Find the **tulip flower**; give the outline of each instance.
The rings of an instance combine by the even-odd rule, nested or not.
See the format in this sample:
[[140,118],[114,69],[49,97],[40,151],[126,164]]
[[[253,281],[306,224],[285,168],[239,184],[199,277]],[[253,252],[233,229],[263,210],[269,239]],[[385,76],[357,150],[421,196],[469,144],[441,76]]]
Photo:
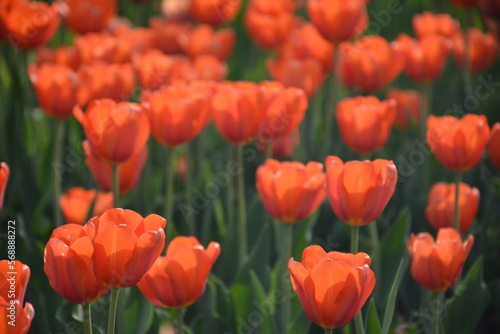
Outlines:
[[338,0],[307,0],[307,10],[311,20],[325,38],[335,44],[352,39],[362,34],[368,26],[368,16],[366,7],[366,3],[362,0],[352,0],[348,1]]
[[201,25],[189,31],[187,31],[179,35],[178,42],[185,54],[192,58],[201,55],[212,55],[223,61],[229,59],[233,51],[236,35],[233,29],[229,28],[223,29],[216,31],[209,25]]
[[164,54],[171,55],[180,54],[182,50],[179,39],[183,34],[188,34],[190,30],[190,26],[191,25],[175,21],[163,20],[159,18],[151,18],[149,22],[149,26],[153,29],[156,48],[160,49]]
[[411,258],[411,273],[414,279],[421,285],[427,289],[436,292],[440,292],[445,290],[453,284],[461,272],[463,265],[474,243],[474,239],[471,234],[463,243],[459,233],[452,228],[441,228],[438,232],[436,240],[428,233],[421,233],[417,235],[412,234],[407,244],[409,253]]
[[191,15],[196,21],[214,26],[218,26],[223,24],[232,22],[236,16],[241,6],[242,2],[241,0],[191,0],[190,11]]
[[1,319],[3,319],[0,323],[0,333],[9,334],[25,334],[29,332],[31,325],[31,323],[35,313],[32,304],[27,302],[22,306],[23,303],[19,300],[6,300],[2,297],[0,297],[0,315]]
[[177,79],[181,79],[183,77],[178,72],[179,67],[186,66],[181,64],[186,61],[178,56],[171,56],[165,55],[158,50],[154,49],[146,51],[142,54],[133,56],[133,63],[138,80],[141,87],[148,90],[155,90],[165,85],[169,85]]
[[375,220],[382,213],[393,194],[395,190],[398,175],[396,167],[392,161],[377,159],[373,161],[354,161],[342,162],[342,160],[334,156],[330,156],[326,158],[326,191],[333,211],[337,217],[348,225],[355,226],[360,226],[365,225]]
[[92,259],[95,249],[92,243],[92,234],[94,231],[89,230],[89,226],[84,226],[73,224],[69,224],[58,227],[54,230],[45,248],[44,255],[44,271],[48,278],[51,286],[55,291],[70,302],[83,305],[89,304],[100,298],[108,292],[110,289],[98,281],[94,273],[94,266]]
[[[300,142],[300,132],[298,128],[292,132],[284,136],[278,137],[274,139],[271,143],[271,157],[282,158],[291,157],[293,153],[295,148],[299,146]],[[263,153],[265,153],[267,143],[260,138],[258,138],[257,142],[257,146],[259,150]]]
[[394,44],[391,46],[383,37],[377,36],[363,36],[353,44],[345,43],[341,44],[340,77],[345,86],[349,88],[356,88],[364,92],[372,92],[383,88],[390,84],[400,73],[404,67],[404,59],[400,53],[396,52]]
[[92,153],[98,158],[107,163],[114,164],[123,163],[141,151],[145,145],[149,137],[149,123],[146,115],[141,110],[138,104],[122,102],[118,103],[110,99],[103,99],[99,100],[94,100],[89,106],[84,114],[79,107],[75,107],[74,114],[77,119],[83,127]]
[[[479,73],[491,66],[498,56],[499,49],[499,45],[497,40],[492,33],[482,33],[478,28],[470,28],[466,33],[468,36],[468,54],[470,58],[470,62],[468,70],[474,73]],[[463,34],[457,32],[453,39],[454,46],[453,53],[455,61],[459,67],[463,68],[465,65],[464,58],[465,38]]]
[[10,171],[9,167],[5,162],[1,162],[0,165],[0,211],[2,210],[4,202],[5,193],[7,186],[7,185],[9,178]]
[[70,68],[64,65],[54,64],[44,64],[38,67],[32,64],[28,68],[28,74],[37,94],[39,105],[48,116],[58,119],[64,119],[70,117],[74,108],[77,104],[77,94],[79,87],[79,81],[74,71]]
[[340,328],[350,322],[361,309],[372,292],[375,285],[375,275],[369,266],[371,262],[370,257],[364,253],[353,254],[336,252],[327,253],[319,246],[314,245],[304,249],[302,256],[302,262],[297,262],[290,258],[288,265],[293,288],[297,294],[304,310],[311,321],[326,329]]
[[439,117],[431,115],[428,119],[427,142],[439,162],[449,169],[455,172],[464,172],[474,167],[480,162],[489,139],[490,135],[490,131],[486,117],[484,115],[466,114],[463,118],[459,119],[448,115]]
[[44,63],[64,65],[70,68],[75,71],[80,67],[81,63],[80,55],[78,51],[74,45],[68,46],[61,46],[53,50],[46,47],[41,46],[36,49],[36,63],[39,69]]
[[422,102],[422,95],[418,91],[412,90],[401,90],[394,88],[388,91],[387,96],[386,94],[387,99],[392,99],[396,101],[396,108],[397,112],[395,121],[394,122],[395,126],[402,129],[408,129],[411,122],[418,123],[420,120],[420,111]]
[[500,123],[495,123],[492,128],[492,129],[488,145],[489,158],[493,166],[498,170],[500,170]]
[[[437,231],[441,228],[448,227],[453,227],[455,196],[455,184],[448,184],[440,182],[434,185],[429,192],[427,206],[425,210],[426,217],[432,227]],[[460,233],[463,234],[469,229],[474,219],[479,207],[480,194],[478,189],[461,182],[459,189],[459,200],[458,202],[460,207],[459,212],[460,216],[459,220],[460,228]]]
[[323,164],[316,162],[310,162],[306,165],[299,162],[282,162],[272,159],[268,159],[263,165],[259,166],[256,172],[256,187],[260,197],[266,209],[272,217],[284,223],[292,224],[302,220],[312,215],[323,201],[326,195],[325,190],[325,175],[323,172]]
[[397,113],[395,100],[379,101],[375,96],[357,96],[359,97],[345,99],[339,102],[336,109],[336,118],[340,127],[341,135],[346,145],[352,150],[361,154],[369,154],[374,153],[381,149],[387,141]]
[[427,11],[420,14],[414,15],[412,19],[413,28],[418,39],[420,39],[429,34],[437,34],[447,38],[451,39],[455,34],[460,32],[460,23],[455,19],[448,14],[435,14],[431,12]]
[[160,256],[154,263],[151,268],[147,273],[139,282],[137,286],[143,294],[150,302],[159,307],[178,309],[188,307],[200,298],[204,291],[210,270],[218,257],[220,253],[220,245],[216,242],[211,242],[205,250],[195,237],[187,237],[181,236],[173,239],[169,244],[165,256]]
[[106,193],[98,192],[94,189],[87,190],[81,187],[74,187],[69,189],[66,193],[60,196],[59,204],[67,223],[72,224],[76,224],[83,225],[87,220],[90,209],[93,205],[92,216],[99,215],[112,208],[113,206],[113,196],[111,192]]
[[68,11],[65,17],[65,21],[69,28],[69,29],[78,34],[84,34],[90,32],[98,32],[105,29],[112,17],[116,15],[117,11],[117,0],[68,0],[66,3]]
[[211,81],[215,81],[219,82],[225,80],[227,76],[228,72],[228,68],[227,64],[219,60],[217,57],[209,55],[200,55],[191,60],[184,68],[184,71],[180,70],[180,74],[181,80],[187,82],[187,83],[199,80]]

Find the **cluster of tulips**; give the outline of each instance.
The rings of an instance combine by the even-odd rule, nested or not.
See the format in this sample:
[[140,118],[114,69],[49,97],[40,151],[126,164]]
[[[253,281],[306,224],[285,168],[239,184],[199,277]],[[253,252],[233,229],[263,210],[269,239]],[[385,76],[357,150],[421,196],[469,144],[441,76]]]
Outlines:
[[[126,19],[117,17],[117,0],[71,0],[49,3],[39,1],[0,0],[0,39],[23,52],[36,51],[24,73],[35,90],[39,108],[54,121],[53,165],[61,162],[64,129],[74,116],[86,136],[81,145],[85,163],[101,190],[74,186],[62,191],[63,176],[54,168],[52,231],[39,258],[51,288],[68,301],[82,306],[84,333],[92,333],[91,304],[110,293],[107,332],[115,334],[116,310],[124,307],[118,292],[136,285],[145,298],[157,307],[177,310],[176,334],[184,333],[183,312],[203,295],[213,266],[223,252],[236,252],[242,270],[248,270],[250,258],[246,201],[244,148],[253,142],[266,160],[255,169],[255,188],[266,211],[283,229],[276,267],[285,279],[279,283],[284,296],[279,333],[292,332],[294,290],[308,318],[329,333],[352,322],[357,333],[373,332],[373,314],[364,322],[362,310],[380,279],[382,258],[376,223],[397,189],[398,169],[385,149],[394,126],[405,131],[416,126],[439,163],[455,174],[455,183],[438,182],[430,188],[425,216],[437,234],[435,238],[429,233],[411,234],[406,244],[411,261],[410,272],[416,282],[434,293],[436,306],[448,297],[443,293],[461,279],[461,272],[475,241],[468,233],[480,207],[480,190],[461,181],[464,173],[479,166],[486,151],[494,168],[500,169],[500,122],[490,126],[485,115],[472,114],[435,116],[431,111],[431,85],[441,76],[450,55],[462,70],[465,94],[471,94],[471,76],[489,69],[499,55],[498,35],[500,12],[497,0],[452,0],[452,4],[481,13],[489,33],[470,26],[463,27],[451,15],[426,12],[413,16],[414,38],[402,33],[391,43],[381,36],[363,35],[369,24],[368,0],[249,0],[242,15],[243,26],[257,47],[274,55],[264,61],[271,80],[227,80],[238,33],[228,25],[242,12],[242,0],[217,0],[163,1],[164,18],[150,18],[147,28],[135,28]],[[227,187],[227,225],[234,225],[235,250],[212,240],[205,249],[197,238],[193,216],[181,221],[174,213],[175,171],[181,175],[187,190],[187,206],[192,206],[193,158],[180,146],[189,145],[212,125],[232,147],[230,160],[235,163],[235,176]],[[28,266],[11,257],[0,262],[0,333],[27,333],[37,310],[24,299],[30,273]],[[326,250],[317,244],[304,247],[300,263],[294,259],[294,226],[314,216],[327,197],[333,214],[350,228],[350,253]],[[123,198],[142,182],[151,182],[141,176],[148,160],[151,137],[167,150],[163,217],[152,213],[144,218],[132,204],[124,205]],[[336,124],[343,142],[360,160],[345,161],[331,147]],[[307,158],[304,164],[294,157],[305,131],[309,131],[321,139],[321,153],[316,152],[318,141],[306,142]],[[393,321],[396,296],[388,298],[383,323],[374,312],[380,332],[387,333]],[[74,34],[72,45],[46,46],[56,35],[62,22]],[[387,89],[402,72],[422,90]],[[0,163],[0,211],[10,173],[5,162]],[[360,252],[360,228],[366,225],[372,238],[370,252]],[[440,333],[442,325],[437,315],[432,321],[432,333]],[[392,281],[395,292],[400,284],[401,265]],[[310,22],[297,14],[304,4]],[[176,166],[178,152],[186,153]],[[12,324],[3,320],[15,313]],[[385,99],[374,96],[384,89]],[[350,97],[338,98],[348,91]]]

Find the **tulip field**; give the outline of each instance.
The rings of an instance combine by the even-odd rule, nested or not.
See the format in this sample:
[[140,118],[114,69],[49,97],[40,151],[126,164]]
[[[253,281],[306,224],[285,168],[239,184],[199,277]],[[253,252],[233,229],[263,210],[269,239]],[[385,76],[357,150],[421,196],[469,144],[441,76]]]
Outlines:
[[277,334],[389,334],[487,334],[500,332],[500,0],[54,0],[0,0],[0,334]]

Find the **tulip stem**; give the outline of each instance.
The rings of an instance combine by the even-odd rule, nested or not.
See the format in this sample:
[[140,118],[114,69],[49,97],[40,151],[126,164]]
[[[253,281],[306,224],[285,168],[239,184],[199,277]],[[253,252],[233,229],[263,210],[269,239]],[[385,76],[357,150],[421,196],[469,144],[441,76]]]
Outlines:
[[176,309],[177,319],[177,334],[183,334],[183,310],[182,308],[180,309]]
[[464,86],[465,96],[466,98],[472,96],[471,70],[471,60],[469,48],[470,42],[468,31],[469,28],[472,24],[471,10],[466,10],[465,24],[464,29],[464,56],[463,54],[464,60],[463,65]]
[[238,160],[239,172],[237,176],[238,206],[239,230],[238,228],[239,238],[239,255],[240,265],[242,265],[246,258],[247,252],[246,220],[245,192],[244,175],[243,152],[243,144],[239,146],[235,146],[237,158]]
[[460,233],[460,208],[459,204],[460,190],[460,186],[462,177],[462,173],[458,172],[455,175],[455,194],[454,207],[453,226],[458,233]]
[[436,291],[433,295],[432,316],[432,334],[439,334],[440,327],[439,324],[440,317],[441,297],[441,293]]
[[331,153],[331,144],[333,140],[332,136],[330,135],[332,131],[333,125],[335,119],[334,114],[336,106],[336,100],[337,96],[336,92],[338,85],[339,78],[340,56],[340,47],[338,44],[334,46],[333,72],[331,76],[331,79],[327,94],[328,99],[325,108],[324,115],[325,128],[324,141],[324,145],[325,151],[323,156],[325,157]]
[[115,330],[115,325],[117,306],[118,299],[119,293],[119,289],[117,288],[112,288],[111,291],[111,295],[109,311],[108,322],[107,334],[114,334]]
[[265,151],[265,155],[266,159],[271,159],[273,158],[272,149],[273,142],[271,138],[270,140],[266,142]]
[[[192,151],[192,144],[188,143],[187,145],[185,159],[186,157],[186,200],[188,208],[193,208],[193,169],[194,163]],[[190,236],[191,235],[195,235],[195,228],[194,217],[191,211],[187,214],[186,221]]]
[[[286,274],[288,271],[288,262],[292,255],[293,231],[293,225],[289,224],[284,224],[285,231],[284,232],[283,250],[282,257],[283,272],[282,279],[288,276]],[[282,312],[282,328],[284,334],[288,333],[288,326],[290,323],[291,305],[290,286],[289,279],[287,280],[283,280],[283,293],[284,301]]]
[[167,166],[165,180],[165,214],[164,218],[168,221],[166,234],[167,240],[171,240],[173,237],[173,229],[174,227],[172,222],[173,218],[172,216],[173,194],[173,190],[174,168],[174,148],[167,148]]
[[112,184],[113,200],[113,204],[114,208],[119,208],[119,176],[118,165],[112,165]]
[[324,331],[325,334],[333,334],[333,329],[325,328]]
[[54,172],[54,210],[55,220],[56,226],[61,226],[62,222],[61,211],[59,205],[59,199],[61,195],[61,183],[62,179],[61,168],[61,164],[60,160],[61,154],[63,137],[64,127],[64,120],[55,120],[55,131],[53,156],[53,160],[52,165]]
[[[372,255],[371,253],[372,266],[371,266],[376,276],[380,275],[381,271],[380,246],[380,241],[377,227],[376,220],[368,224],[368,226],[372,247]],[[375,289],[377,289],[378,290],[376,285]]]
[[351,226],[351,247],[350,247],[352,255],[353,254],[357,254],[358,252],[359,233],[360,226]]
[[91,311],[91,304],[89,303],[90,304],[82,305],[84,318],[84,333],[87,334],[92,334],[92,330]]

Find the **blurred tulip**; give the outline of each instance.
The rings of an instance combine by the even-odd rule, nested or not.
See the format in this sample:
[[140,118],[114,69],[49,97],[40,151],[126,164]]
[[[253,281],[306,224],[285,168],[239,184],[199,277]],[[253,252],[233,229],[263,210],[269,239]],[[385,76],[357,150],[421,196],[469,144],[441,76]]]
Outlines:
[[159,307],[179,309],[189,306],[199,299],[204,292],[209,273],[220,253],[220,245],[216,242],[211,242],[205,250],[195,237],[188,237],[180,236],[173,239],[169,244],[166,252],[166,256],[160,256],[155,262],[149,271],[139,282],[137,286],[143,294],[150,302]]
[[435,34],[429,34],[424,36],[418,40],[412,38],[404,34],[400,34],[394,44],[395,50],[401,54],[405,60],[405,72],[408,77],[415,82],[421,84],[429,83],[437,79],[441,74],[445,66],[449,51],[451,48],[451,42],[443,36]]
[[166,220],[158,215],[152,214],[144,218],[135,211],[119,209],[110,209],[100,216],[93,217],[87,224],[89,233],[93,235],[94,252],[93,257],[94,271],[98,280],[107,287],[118,288],[125,288],[136,284],[149,270],[162,251],[165,243],[165,236],[164,229],[166,225]]
[[188,18],[190,5],[191,0],[161,0],[161,12],[164,17],[168,19],[184,19]]
[[165,53],[170,55],[179,54],[183,51],[182,50],[179,40],[179,37],[185,34],[189,34],[191,28],[188,24],[174,21],[167,20],[163,20],[158,18],[151,18],[149,22],[149,26],[153,29],[155,40],[156,47]]
[[187,86],[176,85],[163,88],[157,91],[145,91],[141,96],[141,104],[143,109],[149,120],[152,135],[159,142],[169,147],[174,147],[188,142],[194,139],[201,131],[205,125],[210,111],[209,96],[205,89],[198,89]]
[[54,64],[42,64],[41,66],[31,65],[28,68],[28,74],[37,94],[39,105],[48,116],[58,119],[64,119],[70,117],[72,114],[73,107],[77,105],[77,92],[79,88],[79,81],[74,71],[70,68],[64,65]]
[[66,224],[55,229],[46,245],[44,253],[44,271],[48,278],[51,286],[56,292],[69,301],[73,303],[84,305],[91,303],[100,298],[110,290],[98,281],[94,272],[94,265],[92,260],[95,250],[92,241],[94,231],[89,230],[88,224],[84,226],[73,224]]
[[347,224],[353,226],[362,226],[375,221],[385,208],[394,193],[398,177],[398,173],[396,167],[392,161],[377,159],[373,161],[349,161],[344,163],[340,158],[333,156],[328,156],[325,161],[326,169],[326,191],[333,211],[338,218]]
[[348,1],[340,0],[307,0],[307,10],[311,20],[325,38],[335,44],[352,39],[362,34],[368,26],[368,16],[366,7],[366,3],[362,0],[352,0]]
[[466,7],[470,7],[477,6],[482,0],[451,0],[452,3],[457,6]]
[[[272,149],[272,157],[281,158],[287,157],[291,157],[296,147],[298,147],[300,143],[300,132],[298,128],[292,132],[284,136],[279,137],[274,139],[271,144],[272,146],[271,151]],[[265,145],[261,142],[261,151],[264,151]]]
[[[454,210],[455,200],[455,184],[448,184],[441,182],[434,184],[429,193],[427,205],[425,211],[426,217],[432,227],[437,231],[441,228],[448,227],[453,227]],[[460,234],[464,234],[469,229],[475,217],[479,207],[480,192],[477,188],[471,187],[464,183],[461,183],[459,189]]]
[[118,40],[119,48],[122,54],[121,61],[119,57],[118,62],[127,61],[131,60],[134,54],[141,54],[147,50],[152,49],[156,47],[155,34],[154,29],[146,28],[132,28],[124,26],[115,29],[112,33]]
[[69,28],[69,29],[78,34],[84,34],[90,32],[98,32],[103,30],[107,25],[112,17],[116,15],[117,11],[117,0],[69,0],[65,2],[68,10],[65,16],[65,21]]
[[[494,167],[498,170],[500,170],[500,123],[495,123],[492,128],[491,131],[490,140],[489,138],[488,146],[489,158]],[[1,210],[1,205],[0,208]]]
[[3,207],[5,194],[9,178],[10,170],[8,165],[4,162],[0,162],[0,211],[1,211]]
[[459,119],[448,115],[440,117],[431,115],[428,119],[427,126],[427,142],[439,162],[449,169],[455,172],[463,172],[468,170],[480,163],[484,151],[490,136],[490,131],[486,117],[484,115],[466,114],[463,118]]
[[263,107],[263,103],[262,88],[255,83],[251,82],[226,82],[219,84],[212,100],[212,115],[217,128],[219,132],[223,137],[234,145],[239,145],[247,142],[253,139],[257,136],[260,125],[265,115],[266,110]]
[[394,122],[395,126],[404,130],[408,129],[411,122],[419,124],[420,118],[420,110],[422,102],[422,95],[418,91],[414,90],[401,90],[394,88],[388,91],[386,97],[389,101],[391,99],[396,101],[396,108],[397,112],[395,121]]
[[186,60],[178,56],[172,56],[164,55],[161,51],[154,49],[146,51],[142,54],[133,56],[134,67],[141,87],[148,90],[155,90],[163,86],[169,85],[176,80],[184,78],[184,76],[179,69],[188,66]]
[[420,39],[429,34],[433,35],[436,34],[441,35],[447,38],[452,38],[455,34],[460,32],[460,23],[455,19],[448,14],[435,14],[428,11],[422,12],[424,13],[414,15],[412,20],[413,28],[417,37]]
[[205,80],[222,81],[227,78],[228,69],[227,64],[219,60],[217,57],[209,55],[201,55],[192,59],[190,63],[186,63],[185,72],[180,71],[181,75],[180,74],[181,79],[187,82],[191,82],[197,80]]
[[486,17],[497,21],[500,20],[500,2],[497,0],[484,0],[479,3],[481,13]]
[[242,2],[241,0],[191,0],[190,10],[191,16],[200,23],[209,24],[213,26],[217,26],[232,22],[236,16],[241,6]]
[[357,97],[344,99],[337,104],[336,113],[336,118],[338,122],[342,138],[346,145],[352,150],[361,154],[371,154],[377,152],[384,146],[388,139],[397,113],[395,100],[380,101],[374,96],[359,96]]
[[441,228],[438,232],[436,240],[428,233],[421,233],[417,235],[412,234],[407,244],[409,253],[411,258],[411,274],[416,281],[426,289],[436,292],[444,291],[454,283],[461,271],[464,263],[474,243],[474,239],[471,234],[463,243],[460,234],[452,228]]
[[17,260],[0,260],[0,298],[2,298],[6,301],[13,300],[18,300],[23,303],[30,275],[30,268],[25,264]]
[[[0,333],[7,334],[26,334],[30,330],[31,324],[33,318],[35,313],[32,304],[27,302],[22,306],[22,301],[17,300],[6,300],[2,297],[0,297],[0,315],[1,319],[5,319],[0,322]],[[8,323],[13,320],[14,322],[14,326]],[[12,318],[12,313],[14,315]]]
[[341,44],[340,75],[342,81],[347,88],[356,88],[364,92],[373,92],[383,88],[390,84],[400,73],[404,67],[404,58],[396,51],[394,46],[389,44],[383,37],[377,36],[363,36],[353,44],[347,43]]
[[[467,32],[469,43],[468,52],[470,59],[469,70],[473,73],[479,73],[491,66],[498,56],[499,46],[497,39],[490,33],[482,33],[478,28],[470,28]],[[464,68],[464,58],[465,38],[463,34],[459,33],[454,36],[453,40],[454,44],[453,53],[455,61],[459,67]]]
[[72,187],[64,194],[60,196],[59,204],[62,212],[68,224],[76,224],[83,225],[88,219],[89,211],[93,205],[92,216],[99,215],[111,208],[113,208],[113,194],[110,192],[106,193],[98,192],[94,189],[87,190],[81,187]]
[[246,30],[254,42],[261,48],[266,50],[270,50],[275,48],[282,44],[289,34],[294,24],[294,19],[293,12],[296,6],[294,0],[276,0],[272,1],[266,0],[251,0],[246,10],[244,20]]
[[201,25],[194,28],[190,31],[180,34],[178,38],[178,42],[182,49],[189,57],[193,58],[200,55],[213,55],[223,61],[227,60],[232,54],[236,36],[234,30],[231,28],[222,29],[215,31],[210,25]]
[[288,267],[293,288],[297,294],[305,312],[312,322],[326,329],[339,328],[350,322],[361,309],[372,292],[375,285],[375,275],[370,268],[371,260],[367,254],[363,253],[352,254],[348,253],[332,252],[327,253],[319,246],[314,245],[304,249],[302,256],[302,262],[295,262],[292,257],[288,263]]
[[64,65],[74,70],[77,70],[81,64],[80,54],[74,45],[68,46],[61,46],[53,50],[46,47],[41,46],[36,49],[36,64],[40,67],[41,65],[46,63]]
[[75,107],[74,114],[84,129],[91,150],[94,155],[105,162],[112,164],[117,164],[125,162],[142,150],[148,140],[150,132],[149,123],[147,117],[138,104],[125,102],[117,103],[110,99],[102,99],[100,100],[94,100],[89,106],[84,114],[79,107]]
[[[134,155],[128,160],[122,163],[118,164],[119,190],[119,194],[125,194],[136,188],[140,180],[141,174],[148,155],[148,149],[146,144],[138,153]],[[108,192],[112,190],[112,169],[111,165],[96,158],[91,151],[88,141],[84,141],[83,146],[85,154],[85,161],[96,181],[103,190]]]
[[50,5],[41,1],[32,1],[19,0],[9,2],[4,13],[4,22],[7,29],[7,37],[13,46],[25,50],[33,49],[47,42],[52,38],[59,26],[60,22],[59,10],[60,4],[56,2]]
[[88,33],[88,34],[76,36],[74,40],[74,44],[77,49],[83,64],[91,65],[96,62],[115,63],[123,62],[127,57],[129,53],[127,50],[124,54],[120,52],[120,46],[118,38],[107,33]]

